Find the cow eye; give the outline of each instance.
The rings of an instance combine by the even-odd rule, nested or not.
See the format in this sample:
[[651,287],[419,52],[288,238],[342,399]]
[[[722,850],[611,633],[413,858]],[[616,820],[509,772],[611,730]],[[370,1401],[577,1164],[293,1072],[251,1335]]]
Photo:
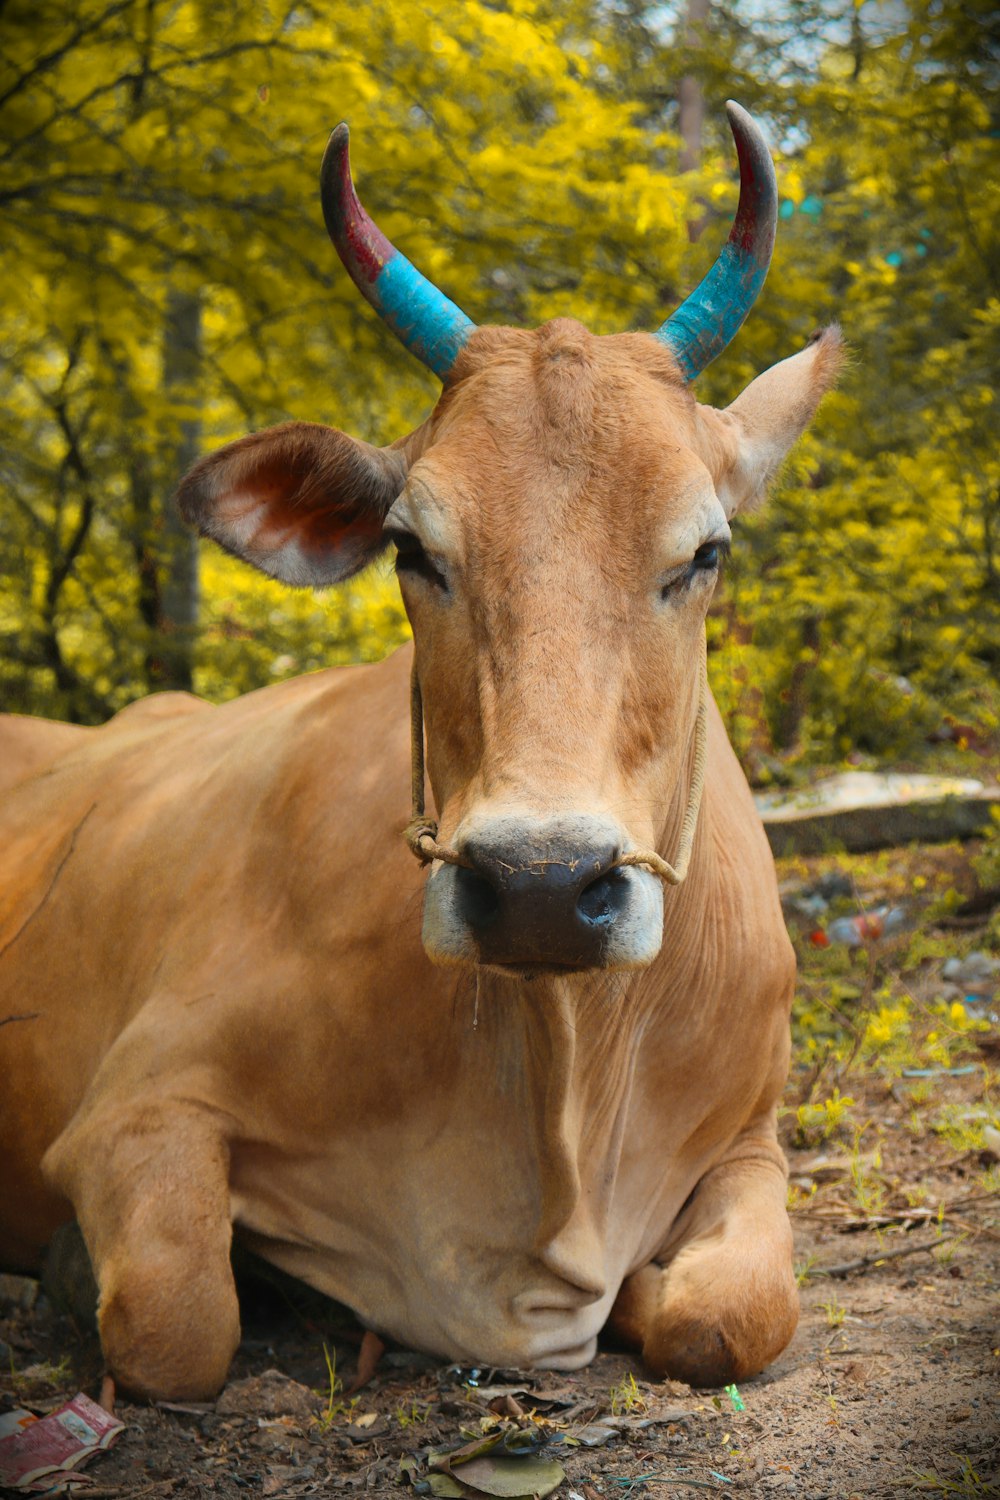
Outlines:
[[678,568],[661,586],[661,596],[664,600],[677,595],[700,575],[716,572],[729,551],[728,539],[711,540],[700,545],[689,563]]
[[692,567],[697,570],[709,570],[714,569],[718,566],[721,559],[721,545],[717,542],[707,542],[698,547],[692,561]]
[[395,568],[398,574],[418,575],[443,591],[448,592],[447,580],[428,555],[418,537],[412,532],[399,528],[387,528],[384,534],[389,542],[396,548]]

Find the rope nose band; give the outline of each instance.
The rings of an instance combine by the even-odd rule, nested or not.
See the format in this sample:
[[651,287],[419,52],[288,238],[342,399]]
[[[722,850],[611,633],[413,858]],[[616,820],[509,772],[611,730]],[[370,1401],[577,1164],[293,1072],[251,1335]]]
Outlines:
[[[643,865],[669,885],[680,885],[687,876],[703,793],[706,764],[707,718],[707,668],[704,641],[701,654],[700,695],[694,735],[694,763],[688,801],[680,833],[676,863],[671,865],[654,850],[638,850],[622,856],[612,868]],[[472,862],[457,851],[437,841],[438,823],[425,814],[425,777],[422,696],[414,657],[410,688],[411,734],[411,819],[404,832],[407,845],[423,865],[435,860],[472,869]]]
[[414,653],[410,682],[411,776],[411,819],[404,832],[404,838],[413,853],[423,865],[436,860],[472,869],[472,863],[456,851],[437,842],[438,823],[425,815],[425,777],[422,697]]

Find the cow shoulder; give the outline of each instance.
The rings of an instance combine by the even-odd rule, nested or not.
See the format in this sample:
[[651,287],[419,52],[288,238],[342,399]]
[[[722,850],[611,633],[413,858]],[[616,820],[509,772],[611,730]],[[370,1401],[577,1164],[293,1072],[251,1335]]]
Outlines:
[[85,744],[94,731],[82,726],[13,714],[0,716],[0,792],[5,792],[45,770],[63,756]]

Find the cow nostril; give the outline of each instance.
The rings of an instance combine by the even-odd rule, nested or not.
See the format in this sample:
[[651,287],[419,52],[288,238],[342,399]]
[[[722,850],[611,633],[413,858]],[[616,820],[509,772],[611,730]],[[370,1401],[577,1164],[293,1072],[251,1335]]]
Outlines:
[[456,869],[456,882],[460,915],[472,930],[481,930],[494,921],[498,914],[500,905],[498,893],[488,880],[474,871],[459,865]]
[[630,889],[628,877],[623,869],[613,869],[594,880],[583,890],[578,899],[577,910],[586,923],[593,926],[611,926],[624,911],[629,899]]

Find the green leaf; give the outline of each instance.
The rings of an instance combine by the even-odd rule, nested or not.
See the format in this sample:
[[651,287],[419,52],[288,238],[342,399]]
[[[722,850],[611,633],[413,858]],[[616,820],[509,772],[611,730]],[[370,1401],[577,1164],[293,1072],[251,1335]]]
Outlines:
[[469,1491],[461,1484],[448,1474],[439,1472],[430,1472],[427,1477],[427,1481],[431,1494],[451,1500],[468,1495]]
[[560,1484],[566,1475],[558,1461],[531,1456],[525,1457],[492,1454],[467,1461],[461,1468],[461,1482],[471,1492],[515,1500],[519,1497],[545,1496]]

